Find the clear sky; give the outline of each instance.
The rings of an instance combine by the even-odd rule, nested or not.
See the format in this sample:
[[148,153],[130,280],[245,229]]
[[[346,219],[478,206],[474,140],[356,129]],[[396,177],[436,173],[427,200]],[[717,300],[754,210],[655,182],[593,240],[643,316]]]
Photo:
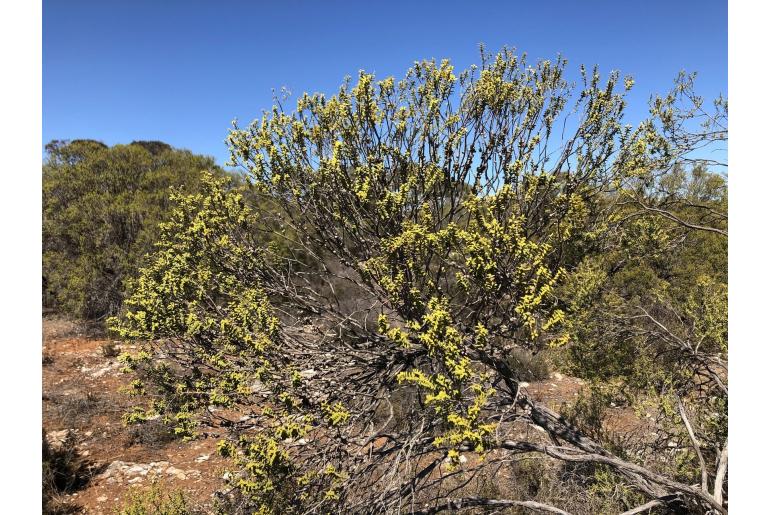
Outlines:
[[629,123],[642,119],[649,94],[668,90],[679,70],[697,71],[697,89],[706,99],[727,92],[727,0],[667,0],[453,1],[413,2],[389,1],[264,1],[133,0],[129,1],[43,0],[43,140],[89,138],[112,144],[152,138],[215,157],[220,165],[229,158],[224,139],[234,117],[244,125],[272,106],[272,90],[285,86],[297,96],[304,91],[333,93],[346,75],[355,76],[359,69],[399,78],[416,59],[449,57],[459,70],[477,61],[480,41],[492,52],[506,44],[528,53],[530,59],[566,56],[573,74],[580,63],[633,75],[637,84],[630,98]]

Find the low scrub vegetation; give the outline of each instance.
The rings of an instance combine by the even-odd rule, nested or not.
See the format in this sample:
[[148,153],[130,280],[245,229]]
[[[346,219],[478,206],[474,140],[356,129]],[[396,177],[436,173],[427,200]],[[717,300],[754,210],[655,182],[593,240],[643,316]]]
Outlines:
[[168,187],[176,187],[192,193],[197,190],[201,170],[207,170],[222,174],[211,158],[195,155],[160,142],[138,142],[110,147],[93,140],[53,141],[46,146],[47,155],[43,170],[43,272],[44,304],[75,317],[94,319],[117,313],[121,306],[126,278],[135,274],[144,254],[150,250],[156,238],[156,225],[169,212]]
[[198,515],[203,513],[192,508],[189,500],[183,491],[170,488],[161,481],[157,480],[152,482],[150,488],[133,488],[129,493],[123,506],[114,511],[114,515]]
[[59,395],[50,398],[55,408],[55,414],[63,426],[70,428],[80,428],[86,426],[94,416],[101,414],[104,410],[109,408],[109,404],[105,399],[102,394],[91,392],[85,394],[71,395]]
[[172,427],[159,419],[149,420],[128,426],[128,441],[129,445],[141,445],[149,448],[158,447],[178,439]]
[[103,343],[100,347],[101,355],[107,358],[113,358],[118,357],[121,353],[120,346],[114,342],[111,341]]

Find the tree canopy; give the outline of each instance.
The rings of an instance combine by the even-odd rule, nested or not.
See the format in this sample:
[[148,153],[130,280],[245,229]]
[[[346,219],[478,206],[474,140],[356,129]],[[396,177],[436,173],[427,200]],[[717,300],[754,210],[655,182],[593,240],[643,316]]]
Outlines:
[[65,312],[84,318],[98,318],[117,313],[122,303],[125,279],[135,273],[139,264],[156,239],[156,226],[169,212],[168,188],[173,186],[192,192],[197,191],[202,170],[218,170],[212,158],[195,155],[188,151],[175,149],[162,142],[135,141],[128,145],[107,146],[93,139],[92,140],[54,141],[46,145],[47,155],[43,168],[43,262],[44,292],[52,303]]

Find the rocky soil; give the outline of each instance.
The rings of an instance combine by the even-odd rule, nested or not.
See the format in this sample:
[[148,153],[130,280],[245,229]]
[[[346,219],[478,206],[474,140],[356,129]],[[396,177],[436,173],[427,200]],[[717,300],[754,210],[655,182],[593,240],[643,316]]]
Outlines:
[[[130,381],[130,376],[121,373],[116,352],[130,349],[76,324],[54,316],[46,316],[43,323],[43,424],[49,444],[54,447],[62,445],[69,433],[74,434],[79,454],[87,463],[90,480],[82,487],[59,500],[74,509],[87,514],[111,514],[124,503],[131,490],[148,488],[154,481],[162,481],[163,488],[184,491],[187,497],[205,512],[211,510],[214,502],[213,493],[222,488],[228,462],[217,455],[215,449],[219,436],[213,432],[200,439],[185,443],[173,438],[160,423],[126,427],[121,416],[130,409],[133,399],[119,390]],[[582,380],[555,372],[546,380],[522,384],[533,397],[557,410],[564,404],[574,402],[585,385]],[[640,420],[629,410],[620,409],[610,415],[611,425],[621,432],[643,429]]]
[[60,501],[85,514],[111,514],[122,505],[131,489],[147,488],[153,481],[162,481],[165,488],[182,489],[192,501],[204,508],[212,506],[212,493],[223,486],[221,479],[228,463],[215,453],[217,435],[186,443],[173,439],[160,424],[150,424],[141,429],[124,426],[121,417],[131,406],[133,399],[118,390],[129,382],[129,377],[121,373],[117,358],[104,350],[111,342],[65,320],[46,316],[43,323],[43,425],[49,444],[53,447],[61,446],[70,431],[74,434],[80,456],[87,462],[90,479],[83,488],[63,497]]

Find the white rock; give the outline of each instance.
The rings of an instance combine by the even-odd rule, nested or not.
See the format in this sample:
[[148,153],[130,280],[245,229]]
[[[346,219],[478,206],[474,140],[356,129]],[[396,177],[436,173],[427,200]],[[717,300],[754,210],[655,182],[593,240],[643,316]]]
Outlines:
[[187,477],[184,471],[175,467],[171,466],[166,469],[166,474],[171,475],[172,475],[178,479],[183,480],[187,479]]
[[308,369],[300,372],[299,374],[302,378],[307,379],[313,378],[317,374],[316,370],[312,369]]
[[70,431],[77,432],[76,430],[64,429],[64,430],[48,432],[46,434],[49,445],[53,447],[60,447],[63,443],[67,437],[67,436]]
[[149,472],[150,466],[146,465],[139,464],[135,464],[123,470],[125,474],[134,476],[139,475],[145,476]]
[[523,388],[529,387],[531,385],[527,382],[519,382],[519,386]]
[[100,476],[100,477],[105,478],[110,478],[121,471],[121,469],[125,466],[125,462],[118,460],[115,461],[111,462],[108,466]]
[[107,479],[109,483],[115,482],[127,477],[144,477],[153,471],[157,473],[161,472],[169,467],[169,462],[165,461],[157,462],[152,462],[148,464],[129,462],[125,462],[117,460],[110,463],[104,472],[99,477],[103,479]]
[[210,455],[209,454],[205,454],[200,456],[199,456],[193,460],[197,463],[200,463],[206,461],[210,459]]

